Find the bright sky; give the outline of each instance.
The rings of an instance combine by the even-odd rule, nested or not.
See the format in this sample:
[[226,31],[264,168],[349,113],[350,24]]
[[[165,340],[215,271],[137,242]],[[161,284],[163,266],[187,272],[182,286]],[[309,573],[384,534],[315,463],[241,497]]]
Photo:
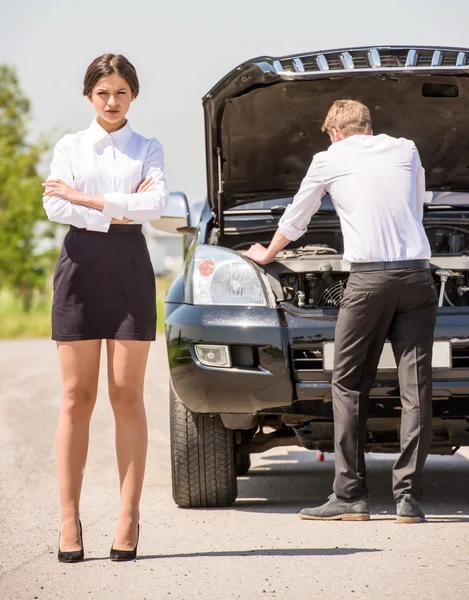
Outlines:
[[274,56],[345,47],[375,45],[429,45],[468,46],[469,1],[465,0],[396,0],[392,2],[336,0],[327,2],[308,0],[287,1],[283,0],[166,0],[111,0],[100,2],[93,0],[16,0],[12,2],[1,0],[0,19],[0,61],[17,67],[22,88],[32,102],[31,136],[46,133],[53,143],[64,133],[86,128],[93,117],[92,107],[80,92],[86,66],[98,55],[108,52],[124,54],[137,68],[142,92],[131,108],[129,119],[134,130],[148,137],[156,136],[165,147],[167,178],[170,190],[184,190],[192,202],[203,200],[206,193],[204,137],[201,98],[224,74],[245,60],[262,55]]

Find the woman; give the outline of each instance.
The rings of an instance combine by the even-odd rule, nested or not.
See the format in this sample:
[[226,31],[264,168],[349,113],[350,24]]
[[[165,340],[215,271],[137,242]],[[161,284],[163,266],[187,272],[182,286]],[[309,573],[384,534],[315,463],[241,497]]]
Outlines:
[[117,460],[120,479],[121,503],[119,521],[110,556],[112,560],[133,560],[136,556],[139,530],[139,508],[147,450],[147,429],[143,395],[144,376],[150,344],[156,333],[155,279],[141,224],[159,218],[166,207],[168,195],[164,173],[162,145],[155,139],[147,139],[133,132],[126,119],[127,111],[139,92],[138,76],[133,65],[122,55],[106,54],[95,59],[86,72],[83,92],[98,114],[87,130],[63,137],[56,145],[49,178],[45,184],[44,204],[49,220],[70,225],[56,266],[52,315],[52,339],[56,340],[63,384],[63,400],[57,434],[57,453],[61,511],[61,528],[58,557],[60,562],[79,562],[84,556],[79,513],[79,501],[88,446],[90,418],[96,401],[101,344],[106,339],[109,395],[115,419]]

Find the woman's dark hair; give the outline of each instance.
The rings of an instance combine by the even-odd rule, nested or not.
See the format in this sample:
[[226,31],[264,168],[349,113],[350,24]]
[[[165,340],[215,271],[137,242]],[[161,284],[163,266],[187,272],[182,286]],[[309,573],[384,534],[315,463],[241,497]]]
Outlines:
[[134,96],[137,97],[139,92],[139,80],[135,68],[124,56],[108,53],[96,58],[89,66],[86,72],[84,79],[83,96],[89,96],[100,78],[107,75],[118,74],[127,82]]

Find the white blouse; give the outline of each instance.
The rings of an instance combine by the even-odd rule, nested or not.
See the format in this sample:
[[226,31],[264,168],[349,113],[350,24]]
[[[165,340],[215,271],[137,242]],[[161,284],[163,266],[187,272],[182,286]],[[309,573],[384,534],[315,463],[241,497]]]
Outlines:
[[[87,130],[65,135],[55,146],[49,179],[60,179],[82,193],[104,195],[105,203],[103,211],[75,204],[61,197],[44,197],[44,207],[50,221],[72,225],[92,231],[107,232],[113,218],[121,220],[125,217],[136,223],[151,221],[161,216],[167,204],[168,194],[164,172],[163,146],[154,138],[148,139],[132,131],[128,122],[125,126],[109,135],[94,119]],[[143,193],[136,193],[141,182],[148,177],[152,177],[154,184],[153,190]]]

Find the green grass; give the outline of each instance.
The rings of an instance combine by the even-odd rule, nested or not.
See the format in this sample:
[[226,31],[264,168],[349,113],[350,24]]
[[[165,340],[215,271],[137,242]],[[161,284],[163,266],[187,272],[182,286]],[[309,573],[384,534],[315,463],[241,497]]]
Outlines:
[[164,325],[165,303],[165,297],[168,289],[173,279],[172,277],[156,277],[157,301],[157,332],[164,332]]
[[0,291],[0,338],[5,339],[27,337],[45,337],[50,336],[50,298],[48,294],[41,295],[37,294],[35,295],[32,308],[29,313],[24,312],[21,301],[18,296],[8,289],[4,289]]
[[[26,314],[23,310],[21,300],[11,291],[3,288],[0,292],[0,339],[51,337],[51,329],[50,314],[52,296],[51,292],[42,295],[38,294],[35,295],[31,311]],[[157,327],[158,332],[164,332],[164,299],[172,278],[166,277],[157,278],[157,312],[158,316]]]

